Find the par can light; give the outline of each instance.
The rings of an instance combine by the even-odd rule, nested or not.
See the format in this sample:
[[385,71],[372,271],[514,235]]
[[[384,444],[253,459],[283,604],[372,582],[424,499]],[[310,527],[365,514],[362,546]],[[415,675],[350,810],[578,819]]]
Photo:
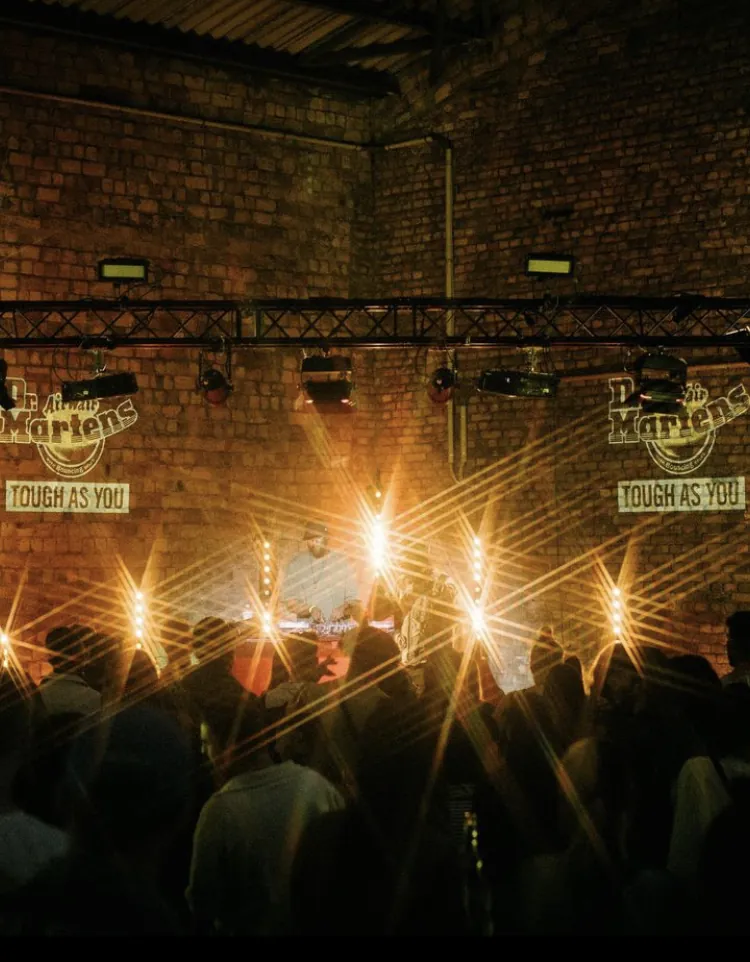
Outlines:
[[641,356],[634,365],[637,387],[633,399],[634,403],[639,403],[643,413],[678,413],[684,408],[688,367],[683,359],[661,353],[649,353]]
[[207,368],[201,372],[198,382],[198,388],[208,403],[212,405],[217,406],[225,404],[233,390],[233,386],[229,383],[224,375],[219,371],[213,368]]
[[327,413],[349,413],[354,409],[352,367],[351,358],[342,356],[314,356],[303,358],[300,371],[301,383],[305,403]]
[[128,371],[114,374],[102,375],[86,380],[63,382],[61,388],[61,396],[64,403],[136,394],[139,391],[136,376]]
[[457,381],[455,372],[449,368],[442,367],[435,370],[431,377],[428,392],[430,399],[437,404],[446,403],[451,400],[454,394]]

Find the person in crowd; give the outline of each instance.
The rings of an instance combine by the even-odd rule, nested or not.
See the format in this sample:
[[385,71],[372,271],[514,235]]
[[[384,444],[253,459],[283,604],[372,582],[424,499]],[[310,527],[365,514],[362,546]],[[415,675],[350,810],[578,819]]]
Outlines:
[[724,776],[727,780],[730,792],[733,796],[736,784],[741,787],[750,782],[750,686],[742,682],[722,688],[722,698],[720,703],[715,755],[719,759]]
[[330,929],[321,929],[320,918],[326,918],[331,905],[336,906],[336,923],[332,931],[343,936],[462,936],[472,934],[466,907],[466,877],[461,855],[447,834],[441,831],[434,811],[443,809],[442,779],[434,777],[433,765],[438,738],[422,730],[418,738],[405,731],[398,710],[373,715],[363,731],[356,772],[359,794],[345,810],[329,814],[309,825],[301,843],[292,878],[292,901],[296,935],[330,935]]
[[136,649],[131,656],[123,691],[123,696],[127,701],[147,698],[155,694],[159,686],[159,674],[157,668],[149,654],[141,649]]
[[67,853],[47,866],[5,906],[6,921],[18,935],[77,936],[183,935],[178,917],[159,890],[158,879],[163,855],[189,808],[191,783],[189,747],[183,733],[168,715],[149,707],[138,705],[119,712],[105,724],[91,728],[79,735],[70,753],[67,783],[72,842]]
[[166,617],[159,624],[159,640],[166,657],[166,664],[162,669],[162,674],[169,683],[177,680],[190,666],[193,649],[191,634],[191,627],[188,621],[179,617]]
[[400,623],[395,633],[395,639],[416,691],[420,694],[424,687],[424,671],[426,660],[430,653],[455,639],[457,632],[455,612],[455,589],[445,576],[438,575],[432,568],[426,546],[419,546],[411,551],[404,564],[404,570],[399,587]]
[[231,935],[291,935],[290,882],[292,867],[301,836],[308,824],[321,815],[344,806],[339,792],[317,772],[288,760],[275,765],[264,736],[265,719],[261,700],[241,690],[232,704],[233,709],[207,713],[209,754],[228,780],[205,805],[196,828],[188,896],[198,932]]
[[318,636],[313,630],[297,635],[290,635],[283,637],[278,646],[272,671],[271,685],[265,696],[265,705],[268,712],[286,708],[290,704],[297,702],[309,686],[317,686],[326,673],[327,665],[318,661]]
[[101,695],[103,706],[120,697],[127,672],[126,649],[122,638],[106,632],[90,632],[86,638],[85,656],[81,669],[81,674],[85,682]]
[[305,527],[304,538],[305,547],[291,558],[287,564],[282,578],[282,608],[288,617],[315,623],[343,622],[350,619],[356,621],[361,620],[363,609],[355,567],[345,554],[330,549],[328,528],[322,521],[310,520]]
[[5,880],[5,890],[19,888],[33,879],[35,875],[51,861],[65,854],[69,846],[69,837],[65,832],[19,807],[17,779],[30,745],[31,735],[31,710],[29,694],[8,671],[0,671],[0,872]]
[[88,641],[92,632],[80,625],[56,627],[48,633],[45,644],[50,654],[50,662],[53,668],[52,674],[43,680],[38,691],[40,708],[48,715],[59,714],[73,714],[88,715],[100,711],[102,704],[101,692],[92,687],[84,678],[88,653]]
[[580,660],[574,657],[553,665],[546,674],[544,682],[543,699],[549,713],[551,724],[556,733],[556,740],[562,751],[584,736],[588,721],[585,711],[587,699],[584,686],[583,669]]
[[78,713],[59,713],[48,716],[35,713],[31,733],[23,761],[15,779],[14,796],[18,806],[44,823],[67,831],[68,814],[65,804],[64,788],[70,751],[81,728],[98,721],[98,715],[83,716]]
[[194,724],[199,726],[202,715],[202,707],[207,697],[212,698],[214,692],[223,692],[227,684],[226,680],[232,676],[236,636],[233,626],[221,619],[207,616],[195,625],[192,632],[191,666],[181,679],[180,686],[187,698]]
[[[345,679],[316,700],[306,702],[312,719],[296,736],[296,740],[304,737],[307,751],[306,762],[335,785],[349,798],[357,792],[355,772],[360,749],[359,743],[365,727],[375,712],[390,701],[390,695],[386,693],[389,677],[399,669],[399,654],[392,635],[378,629],[367,627],[360,629]],[[280,741],[280,750],[286,758],[289,751],[287,738]]]
[[728,660],[732,670],[721,679],[722,685],[727,686],[739,683],[750,685],[750,611],[739,610],[735,612],[726,619],[726,647]]
[[[286,758],[306,765],[312,751],[311,736],[316,726],[309,724],[297,727],[295,713],[323,697],[328,689],[320,684],[328,669],[328,660],[319,661],[318,648],[318,635],[309,630],[301,635],[288,635],[279,640],[273,662],[269,689],[262,695],[274,756],[280,760],[278,740],[280,735]],[[285,723],[286,716],[291,720]]]
[[744,881],[744,873],[750,857],[750,779],[745,778],[732,803],[719,814],[707,830],[700,853],[697,876],[700,902],[704,909],[704,934],[743,938],[746,934],[747,887]]
[[193,627],[191,637],[191,645],[190,666],[194,668],[219,662],[230,672],[234,654],[234,648],[236,641],[236,634],[232,626],[220,618],[209,616],[202,619]]
[[534,682],[533,689],[539,693],[543,692],[546,678],[551,669],[565,660],[565,651],[555,637],[551,626],[545,625],[541,629],[537,638],[532,646],[529,657],[529,668]]

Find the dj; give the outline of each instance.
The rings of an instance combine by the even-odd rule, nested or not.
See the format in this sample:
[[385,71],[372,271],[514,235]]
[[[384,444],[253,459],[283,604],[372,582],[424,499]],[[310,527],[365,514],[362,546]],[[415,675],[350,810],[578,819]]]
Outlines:
[[342,553],[329,550],[327,528],[322,522],[310,521],[306,526],[304,538],[306,548],[292,557],[286,567],[282,587],[283,600],[281,607],[287,616],[315,623],[344,622],[350,620],[360,621],[363,612],[356,573],[350,560]]

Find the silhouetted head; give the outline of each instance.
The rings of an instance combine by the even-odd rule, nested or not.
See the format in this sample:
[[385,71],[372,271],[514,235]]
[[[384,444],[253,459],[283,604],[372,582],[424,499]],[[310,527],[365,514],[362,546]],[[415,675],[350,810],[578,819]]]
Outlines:
[[392,635],[387,632],[367,626],[361,629],[358,634],[355,646],[351,656],[347,675],[350,679],[359,677],[377,669],[387,665],[395,669],[398,663],[399,655],[399,650]]
[[529,659],[529,668],[536,686],[543,689],[547,675],[552,667],[563,662],[566,654],[563,649],[551,634],[547,635],[542,632],[532,647]]
[[201,662],[220,659],[227,663],[229,669],[233,656],[236,634],[233,626],[221,619],[213,617],[206,617],[197,623],[192,629],[192,651]]
[[45,646],[49,653],[49,659],[55,670],[65,672],[77,672],[86,659],[88,638],[92,633],[88,628],[75,624],[67,626],[59,626],[51,630],[46,637]]
[[120,712],[108,721],[79,735],[71,749],[68,763],[69,785],[76,817],[76,834],[86,843],[110,845],[114,850],[127,853],[145,846],[159,847],[172,838],[191,802],[193,767],[189,741],[177,723],[167,714],[148,706],[136,705]]

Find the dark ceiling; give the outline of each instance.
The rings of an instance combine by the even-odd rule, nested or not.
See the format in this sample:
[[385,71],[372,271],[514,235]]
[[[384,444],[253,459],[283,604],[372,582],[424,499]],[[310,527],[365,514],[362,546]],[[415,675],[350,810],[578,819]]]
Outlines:
[[437,83],[444,65],[464,44],[482,41],[490,32],[496,0],[263,0],[0,0],[0,24],[32,25],[37,29],[64,33],[242,68],[247,74],[263,74],[346,91],[365,98],[381,97],[399,91],[399,75],[416,63],[423,64]]

